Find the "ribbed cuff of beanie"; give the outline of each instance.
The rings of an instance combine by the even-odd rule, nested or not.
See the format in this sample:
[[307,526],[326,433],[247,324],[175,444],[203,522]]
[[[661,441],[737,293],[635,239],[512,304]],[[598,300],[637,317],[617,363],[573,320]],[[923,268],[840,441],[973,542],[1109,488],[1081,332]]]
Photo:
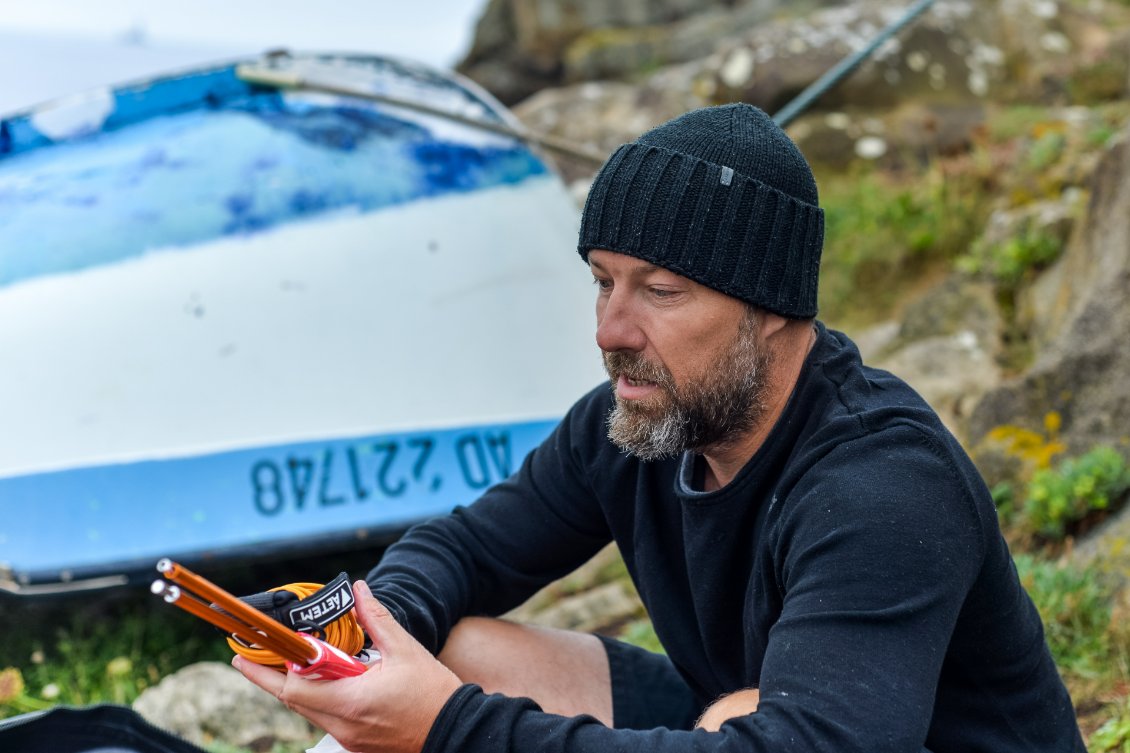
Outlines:
[[816,315],[819,262],[823,241],[823,211],[817,206],[800,200],[732,168],[663,147],[635,142],[617,148],[595,179],[584,210],[578,248],[584,259],[591,249],[605,249],[641,258],[732,296],[790,318],[810,318]]

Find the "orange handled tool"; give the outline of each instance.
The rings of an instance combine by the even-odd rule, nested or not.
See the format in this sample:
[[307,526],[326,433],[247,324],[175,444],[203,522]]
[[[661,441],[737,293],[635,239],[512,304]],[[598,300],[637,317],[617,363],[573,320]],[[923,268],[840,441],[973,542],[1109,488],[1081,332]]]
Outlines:
[[[271,617],[248,605],[204,578],[168,559],[161,559],[156,568],[164,577],[153,582],[151,591],[165,600],[229,633],[247,645],[265,648],[284,658],[288,671],[310,679],[337,679],[359,675],[367,669],[367,664],[316,637],[291,630]],[[379,659],[379,654],[370,650],[371,660]],[[211,608],[210,602],[224,611]]]

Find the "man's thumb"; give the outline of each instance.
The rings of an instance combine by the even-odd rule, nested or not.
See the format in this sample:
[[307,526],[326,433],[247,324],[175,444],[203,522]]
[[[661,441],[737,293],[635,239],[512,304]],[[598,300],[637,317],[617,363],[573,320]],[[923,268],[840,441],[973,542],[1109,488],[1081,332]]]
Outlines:
[[374,646],[387,658],[389,648],[394,649],[408,635],[388,610],[373,595],[366,581],[358,580],[353,585],[353,591],[356,602],[355,609],[359,624],[372,641]]

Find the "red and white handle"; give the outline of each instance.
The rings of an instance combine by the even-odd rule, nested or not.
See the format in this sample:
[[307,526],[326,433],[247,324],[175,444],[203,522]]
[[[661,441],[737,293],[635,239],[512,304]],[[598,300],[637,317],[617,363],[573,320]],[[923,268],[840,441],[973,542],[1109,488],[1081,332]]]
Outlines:
[[304,666],[287,660],[286,665],[288,671],[307,679],[328,680],[357,676],[366,671],[368,664],[319,639],[304,633],[297,634],[316,648],[317,656]]

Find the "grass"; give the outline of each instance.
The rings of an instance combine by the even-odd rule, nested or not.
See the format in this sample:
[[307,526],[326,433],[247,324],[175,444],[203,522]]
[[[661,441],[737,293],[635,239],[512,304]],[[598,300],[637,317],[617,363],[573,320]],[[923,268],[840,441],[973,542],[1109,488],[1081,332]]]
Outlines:
[[862,165],[847,172],[817,175],[826,222],[825,251],[822,258],[820,304],[822,318],[842,326],[866,324],[889,317],[916,282],[932,270],[948,268],[967,251],[985,221],[989,206],[989,185],[980,167],[969,161],[937,162],[920,170],[891,175]]
[[1104,723],[1089,737],[1089,750],[1093,753],[1130,753],[1130,701],[1123,703],[1117,710],[1115,715]]
[[[1113,588],[1104,582],[1093,569],[1077,568],[1029,554],[1019,554],[1014,559],[1021,582],[1035,603],[1044,623],[1046,639],[1060,672],[1071,682],[1100,680],[1110,673],[1112,663],[1125,658],[1121,635],[1111,621],[1113,606]],[[1126,679],[1121,664],[1110,680]]]
[[[57,705],[81,706],[98,703],[131,704],[142,692],[177,670],[199,661],[230,661],[232,654],[222,634],[211,626],[155,598],[143,587],[37,600],[0,596],[0,610],[7,628],[0,644],[0,718]],[[359,578],[379,559],[379,551],[369,548],[329,554],[308,554],[283,562],[264,560],[247,566],[201,567],[196,571],[238,595],[254,592],[265,583],[280,584],[308,580],[313,572],[327,580],[341,570]],[[259,751],[255,753],[290,753],[286,751]],[[226,748],[216,753],[233,753]]]
[[3,603],[8,628],[0,652],[0,667],[19,672],[22,693],[0,693],[0,717],[57,705],[85,705],[97,703],[131,704],[141,692],[181,667],[197,661],[230,659],[230,652],[219,633],[162,604],[147,594],[113,595],[108,603],[64,601],[45,606]]
[[1130,631],[1119,605],[1116,586],[1092,568],[1079,568],[1031,554],[1020,554],[1015,559],[1021,581],[1033,599],[1044,623],[1048,645],[1075,704],[1081,728],[1088,737],[1088,750],[1092,753],[1124,753],[1130,749]]

